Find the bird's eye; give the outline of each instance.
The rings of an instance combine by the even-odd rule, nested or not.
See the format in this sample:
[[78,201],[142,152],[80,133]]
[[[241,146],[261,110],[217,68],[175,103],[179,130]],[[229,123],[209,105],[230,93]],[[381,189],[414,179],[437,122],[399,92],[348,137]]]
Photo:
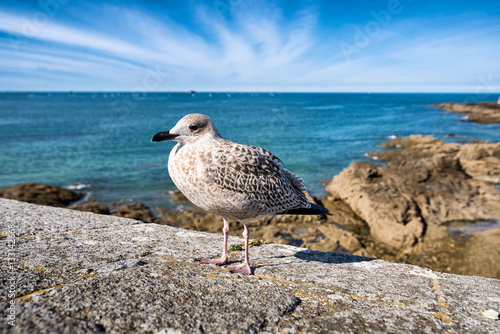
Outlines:
[[196,125],[192,125],[188,128],[190,128],[190,130],[195,131],[199,129],[200,128]]

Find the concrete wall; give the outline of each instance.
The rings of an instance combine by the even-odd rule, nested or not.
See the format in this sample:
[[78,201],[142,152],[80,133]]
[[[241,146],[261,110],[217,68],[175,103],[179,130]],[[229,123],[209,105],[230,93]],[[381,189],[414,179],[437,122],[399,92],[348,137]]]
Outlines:
[[[369,258],[315,251],[285,245],[269,244],[251,248],[250,255],[255,276],[232,275],[222,267],[199,264],[195,259],[219,256],[223,236],[189,231],[161,225],[147,224],[134,220],[0,199],[0,230],[2,254],[0,303],[5,315],[0,323],[0,332],[19,333],[56,332],[77,333],[101,332],[118,333],[138,332],[173,333],[247,333],[251,332],[286,333],[384,333],[388,332],[431,333],[500,333],[500,322],[481,317],[480,310],[500,308],[500,280],[445,274],[410,265],[396,264]],[[241,261],[242,252],[231,253],[231,261]],[[230,243],[241,243],[241,239],[230,237]]]

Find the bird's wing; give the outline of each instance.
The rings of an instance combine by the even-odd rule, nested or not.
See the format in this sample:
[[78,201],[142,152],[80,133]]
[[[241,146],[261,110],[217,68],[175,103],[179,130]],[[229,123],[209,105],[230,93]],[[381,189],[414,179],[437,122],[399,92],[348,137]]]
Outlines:
[[268,151],[259,147],[244,145],[224,140],[217,149],[213,150],[209,159],[208,170],[211,179],[220,187],[239,193],[244,193],[253,201],[267,211],[276,212],[299,207],[306,207],[310,205],[304,193],[306,189],[303,184],[303,180],[285,168],[281,160]]

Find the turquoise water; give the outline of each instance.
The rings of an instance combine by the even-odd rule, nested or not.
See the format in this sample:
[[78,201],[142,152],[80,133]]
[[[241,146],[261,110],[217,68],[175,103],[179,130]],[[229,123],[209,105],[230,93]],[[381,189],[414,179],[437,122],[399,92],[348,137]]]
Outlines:
[[[481,96],[462,94],[325,94],[213,93],[183,94],[151,93],[140,95],[128,93],[0,93],[0,156],[1,162],[0,187],[27,182],[40,182],[73,188],[78,186],[92,198],[109,204],[125,200],[138,200],[150,205],[173,206],[168,191],[175,189],[167,170],[168,154],[174,142],[151,143],[150,139],[155,133],[169,129],[185,114],[198,112],[211,116],[220,132],[225,138],[242,143],[265,147],[279,157],[288,168],[303,178],[309,190],[315,195],[324,195],[322,180],[328,180],[355,160],[366,160],[364,154],[394,135],[429,134],[450,141],[477,138],[500,141],[499,125],[478,125],[461,119],[462,115],[445,113],[438,109],[426,108],[429,104],[448,101],[459,102],[485,100],[496,101],[499,96]],[[449,137],[451,133],[462,137]]]

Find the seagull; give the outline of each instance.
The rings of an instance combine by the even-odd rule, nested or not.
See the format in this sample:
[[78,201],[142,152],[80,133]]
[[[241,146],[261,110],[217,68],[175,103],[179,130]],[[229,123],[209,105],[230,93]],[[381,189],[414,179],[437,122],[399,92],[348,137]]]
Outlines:
[[224,239],[222,256],[218,259],[203,258],[200,262],[207,264],[224,265],[228,263],[228,254],[229,219],[241,222],[244,226],[243,234],[245,246],[244,262],[239,265],[232,265],[225,267],[234,273],[252,274],[249,259],[249,235],[247,222],[266,216],[276,214],[299,214],[322,215],[328,213],[327,209],[309,202],[306,197],[303,180],[287,169],[281,160],[264,148],[240,144],[223,138],[218,131],[210,117],[202,114],[188,114],[178,121],[172,129],[155,134],[151,141],[156,142],[173,140],[177,142],[169,154],[168,171],[172,180],[179,190],[195,205],[207,211],[221,216],[224,224],[223,231]]

